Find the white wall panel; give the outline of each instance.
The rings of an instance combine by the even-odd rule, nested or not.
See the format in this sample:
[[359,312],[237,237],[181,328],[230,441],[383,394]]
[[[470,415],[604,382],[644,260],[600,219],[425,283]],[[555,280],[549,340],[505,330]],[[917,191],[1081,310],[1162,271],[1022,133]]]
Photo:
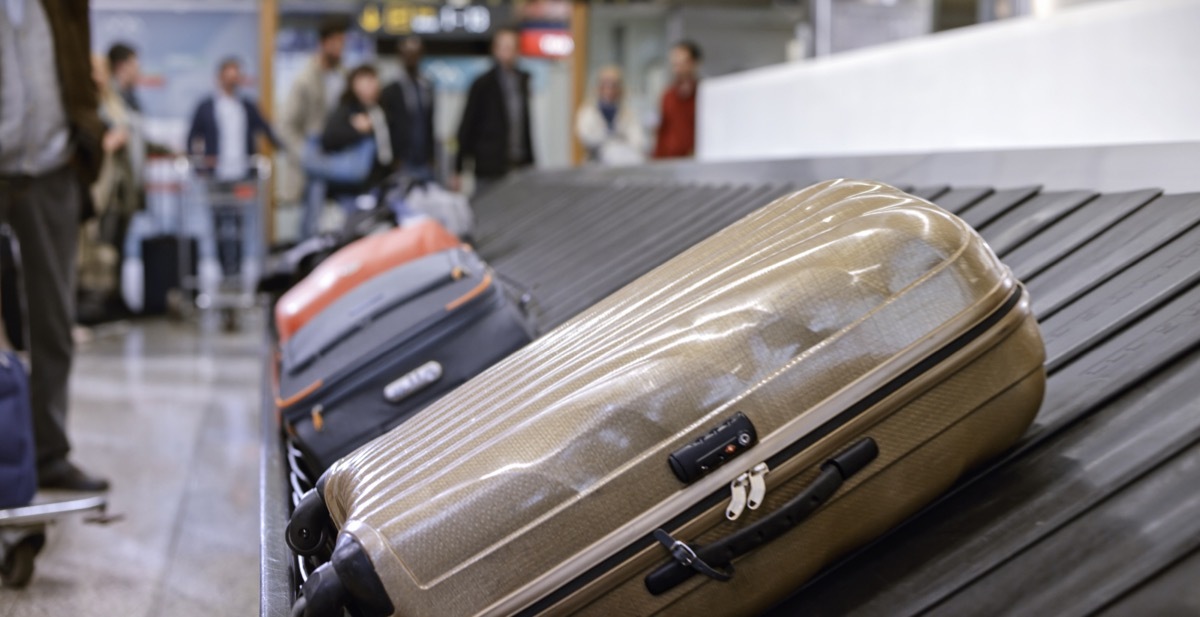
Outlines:
[[805,156],[1189,141],[1200,139],[1200,0],[1123,0],[1073,8],[1046,18],[1023,18],[971,27],[815,60],[779,65],[706,80],[701,87],[698,114],[698,157],[707,160],[761,159]]

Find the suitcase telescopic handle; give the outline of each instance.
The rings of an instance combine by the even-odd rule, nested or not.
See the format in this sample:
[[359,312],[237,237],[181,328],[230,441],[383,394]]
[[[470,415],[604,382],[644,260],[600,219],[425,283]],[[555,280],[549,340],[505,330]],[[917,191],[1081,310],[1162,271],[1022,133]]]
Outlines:
[[672,560],[651,572],[645,579],[646,588],[654,595],[664,594],[698,573],[720,581],[729,581],[734,573],[732,561],[778,538],[795,527],[812,514],[834,495],[844,482],[870,464],[878,455],[878,445],[870,438],[863,438],[821,465],[820,474],[807,488],[776,511],[741,530],[705,546],[694,547],[674,538],[663,529],[656,530],[654,536],[671,554]]

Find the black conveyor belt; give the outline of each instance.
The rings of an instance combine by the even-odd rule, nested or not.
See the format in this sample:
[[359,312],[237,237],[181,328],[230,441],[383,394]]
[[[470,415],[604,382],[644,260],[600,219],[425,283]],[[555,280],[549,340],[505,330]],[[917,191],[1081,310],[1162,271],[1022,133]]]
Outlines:
[[952,187],[946,192],[938,196],[938,204],[950,212],[958,214],[988,197],[995,191],[989,187],[962,188]]
[[1088,202],[1041,233],[1005,255],[1005,260],[1021,280],[1029,279],[1071,252],[1083,245],[1159,195],[1158,190],[1143,190],[1120,193],[1106,194]]
[[1029,186],[995,191],[984,198],[960,211],[954,211],[967,223],[979,229],[1000,217],[1010,210],[1036,195],[1041,188],[1037,186]]
[[[477,202],[477,250],[505,276],[533,293],[543,330],[556,326],[637,277],[780,194],[835,176],[866,176],[894,183],[959,214],[976,228],[1027,285],[1046,340],[1049,377],[1045,403],[1032,429],[1010,453],[969,477],[905,524],[823,572],[768,614],[774,615],[971,615],[1200,614],[1200,434],[1200,193],[1185,155],[1200,161],[1200,143],[1074,150],[809,160],[791,162],[664,165],[621,171],[591,169],[533,173],[508,181]],[[264,615],[287,615],[281,591],[291,581],[277,517],[286,509],[276,460],[283,452],[268,426],[264,462]]]

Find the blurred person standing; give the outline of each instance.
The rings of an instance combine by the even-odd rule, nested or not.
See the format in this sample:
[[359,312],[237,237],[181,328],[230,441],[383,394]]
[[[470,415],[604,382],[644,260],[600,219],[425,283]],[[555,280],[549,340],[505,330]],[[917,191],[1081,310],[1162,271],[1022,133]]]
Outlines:
[[187,140],[189,152],[194,155],[203,155],[207,163],[212,162],[215,178],[222,181],[235,181],[247,178],[251,171],[251,157],[258,153],[256,138],[263,135],[277,147],[284,147],[262,115],[256,103],[250,99],[242,96],[238,91],[242,81],[241,62],[235,58],[229,58],[220,62],[218,70],[218,90],[216,94],[202,100],[195,111]]
[[691,157],[694,153],[695,145],[695,105],[698,82],[698,65],[702,58],[702,53],[698,45],[690,41],[683,41],[672,47],[669,58],[673,77],[672,83],[663,94],[661,102],[661,118],[657,134],[657,140],[654,156],[660,158]]
[[637,114],[630,103],[624,97],[622,73],[616,66],[606,66],[598,72],[595,98],[586,102],[576,113],[576,134],[588,153],[590,160],[607,165],[633,165],[644,161],[645,136]]
[[113,88],[114,82],[110,75],[111,60],[100,56],[92,56],[92,76],[96,87],[99,116],[105,127],[103,142],[103,158],[98,178],[91,188],[91,195],[97,215],[102,218],[110,211],[134,211],[139,205],[131,144],[132,120],[126,100]]
[[392,123],[380,104],[381,92],[377,71],[371,65],[361,65],[350,72],[340,101],[329,117],[321,138],[321,148],[327,152],[334,153],[356,147],[368,140],[373,143],[375,156],[370,172],[362,183],[351,185],[330,184],[329,193],[336,197],[351,197],[364,194],[389,175],[396,162],[390,130]]
[[89,186],[99,175],[105,129],[99,117],[95,85],[91,78],[89,10],[88,0],[6,0],[0,4],[0,214],[13,228],[21,245],[32,367],[30,386],[38,464],[38,484],[43,488],[91,491],[108,490],[108,481],[85,472],[68,460],[71,448],[66,430],[69,376],[73,357],[74,286],[79,223],[90,210]]
[[423,57],[423,42],[420,37],[410,35],[401,39],[398,45],[398,51],[403,69],[396,81],[383,89],[380,100],[391,121],[390,130],[396,159],[407,175],[415,179],[427,181],[434,179],[434,120],[433,113],[434,91],[432,83],[420,73],[420,63]]
[[137,83],[140,77],[140,62],[135,49],[128,43],[118,42],[111,46],[107,54],[109,66],[115,90],[130,110],[140,113],[142,109],[136,91]]
[[128,204],[139,209],[144,202],[143,173],[148,155],[172,155],[169,148],[150,142],[146,139],[143,113],[136,89],[141,76],[139,59],[136,49],[126,43],[115,43],[107,52],[108,72],[111,78],[105,87],[99,87],[101,119],[111,128],[117,129],[126,135],[120,158],[126,160],[135,190],[136,203]]
[[[252,157],[258,154],[257,138],[262,135],[277,147],[284,147],[264,118],[255,102],[238,92],[243,79],[240,60],[228,57],[218,65],[217,88],[216,95],[204,98],[196,109],[187,138],[188,149],[191,154],[204,157],[200,168],[205,172],[211,169],[212,177],[219,183],[232,183],[256,177],[257,168],[253,164]],[[244,291],[252,290],[257,281],[260,265],[262,237],[260,223],[262,214],[259,208],[244,208],[235,220],[240,218],[241,239],[240,254],[225,251],[217,245],[214,218],[232,217],[227,213],[217,213],[201,207],[185,214],[186,225],[194,226],[200,235],[198,273],[200,290],[207,294],[215,292],[219,284],[221,271],[226,275],[239,274]]]
[[132,217],[141,204],[141,188],[136,182],[130,159],[131,134],[127,104],[112,87],[108,58],[97,55],[92,57],[92,76],[97,90],[100,118],[106,128],[102,142],[103,158],[98,179],[92,184],[90,194],[96,215],[81,226],[78,254],[78,275],[77,318],[84,323],[104,320],[120,313],[118,289],[123,236]]
[[518,34],[514,29],[505,28],[497,31],[492,41],[493,67],[474,81],[470,87],[458,134],[458,151],[455,161],[455,174],[450,184],[453,190],[461,190],[460,175],[467,160],[473,160],[477,195],[484,193],[511,171],[534,165],[530,126],[530,75],[516,67],[518,52]]
[[140,188],[146,153],[146,146],[142,133],[141,105],[136,93],[136,85],[140,75],[140,63],[135,50],[128,44],[116,43],[107,51],[107,73],[109,77],[103,85],[97,83],[101,118],[109,128],[124,134],[123,155],[115,160],[131,174],[133,184]]
[[336,106],[342,93],[346,77],[342,62],[348,26],[346,18],[328,18],[319,25],[319,48],[293,83],[282,114],[281,131],[289,150],[294,156],[286,160],[285,179],[280,196],[284,202],[306,204],[300,229],[303,238],[316,234],[322,199],[309,199],[309,183],[297,157],[304,153],[308,140],[320,137],[329,114]]

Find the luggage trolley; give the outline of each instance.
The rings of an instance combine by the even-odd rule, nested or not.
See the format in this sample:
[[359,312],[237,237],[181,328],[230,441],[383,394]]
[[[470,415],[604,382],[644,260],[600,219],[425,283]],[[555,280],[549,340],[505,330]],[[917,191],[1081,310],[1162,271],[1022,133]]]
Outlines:
[[71,515],[86,515],[89,522],[106,522],[107,499],[103,496],[89,496],[74,499],[37,501],[30,505],[0,510],[0,582],[4,587],[23,588],[30,582],[34,571],[34,561],[46,542],[46,529],[49,524]]
[[[262,224],[265,201],[272,172],[270,160],[263,156],[254,156],[244,177],[234,179],[222,178],[215,172],[211,159],[194,157],[191,161],[193,171],[189,178],[189,222],[183,228],[198,234],[196,255],[181,255],[180,263],[184,265],[180,277],[183,292],[194,299],[194,307],[202,311],[219,310],[224,328],[231,331],[240,328],[240,312],[255,306],[255,290],[262,271],[264,238]],[[187,243],[180,243],[181,252],[192,253]]]

